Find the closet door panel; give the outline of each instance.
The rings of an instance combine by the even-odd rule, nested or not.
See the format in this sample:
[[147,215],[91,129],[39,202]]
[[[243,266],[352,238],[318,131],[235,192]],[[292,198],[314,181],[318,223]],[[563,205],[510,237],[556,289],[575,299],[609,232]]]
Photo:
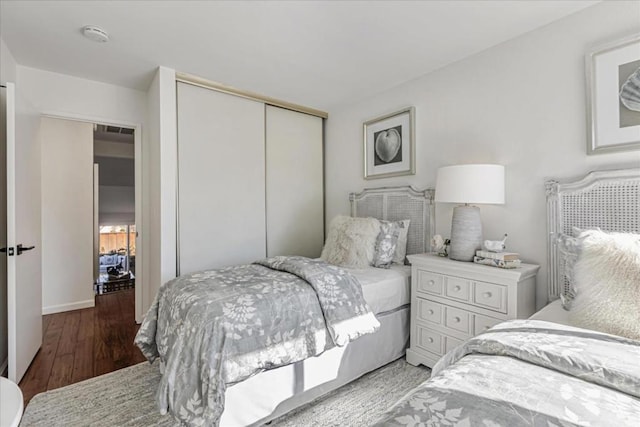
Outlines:
[[178,82],[177,88],[178,120],[178,252],[180,274],[229,265],[252,262],[265,256],[265,193],[264,104],[239,97]]
[[276,107],[266,106],[266,157],[267,255],[299,255],[318,258],[322,249],[324,238],[323,157],[323,124],[321,118]]

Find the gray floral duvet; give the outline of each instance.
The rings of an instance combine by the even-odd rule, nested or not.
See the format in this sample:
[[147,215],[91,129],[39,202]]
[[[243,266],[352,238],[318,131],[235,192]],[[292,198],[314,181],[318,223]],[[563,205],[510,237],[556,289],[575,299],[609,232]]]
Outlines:
[[387,411],[375,426],[617,426],[640,426],[640,342],[606,334],[541,321],[515,320],[503,323],[482,334],[471,339],[443,357],[434,367],[431,378],[411,392]]
[[375,332],[379,327],[379,323],[364,301],[361,286],[355,278],[340,268],[321,261],[300,257],[275,257],[252,264],[229,267],[182,276],[168,282],[161,287],[134,341],[150,362],[160,357],[163,371],[157,395],[157,402],[162,413],[170,413],[184,425],[216,425],[224,408],[224,395],[226,386],[243,380],[261,371],[299,361],[319,354],[335,345],[342,346],[364,334]]

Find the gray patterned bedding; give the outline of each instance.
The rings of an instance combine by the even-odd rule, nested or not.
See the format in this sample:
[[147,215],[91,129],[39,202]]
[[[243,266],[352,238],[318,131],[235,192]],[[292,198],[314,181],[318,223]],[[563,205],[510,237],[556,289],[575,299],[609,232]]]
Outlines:
[[443,357],[434,367],[431,379],[419,386],[388,410],[377,422],[376,426],[595,426],[638,426],[640,422],[640,342],[602,333],[542,321],[528,320],[515,320],[500,324],[488,331],[471,339]]
[[184,425],[216,425],[224,408],[224,395],[226,386],[243,380],[261,371],[295,362],[320,354],[335,345],[342,346],[364,334],[375,332],[379,327],[379,323],[365,302],[360,285],[354,277],[340,268],[321,261],[300,257],[275,257],[249,265],[235,266],[178,277],[161,287],[134,341],[149,361],[161,358],[163,371],[157,395],[157,402],[162,413],[170,413]]

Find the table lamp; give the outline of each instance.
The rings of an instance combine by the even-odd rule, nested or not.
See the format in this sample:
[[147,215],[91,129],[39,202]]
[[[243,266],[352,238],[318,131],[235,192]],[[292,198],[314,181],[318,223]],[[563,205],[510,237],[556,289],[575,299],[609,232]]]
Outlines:
[[438,170],[435,194],[435,202],[446,203],[459,203],[464,205],[455,207],[453,212],[450,241],[449,258],[460,261],[473,261],[476,250],[481,249],[482,241],[482,226],[479,207],[470,204],[504,204],[505,198],[504,166],[488,164],[467,164],[443,167]]

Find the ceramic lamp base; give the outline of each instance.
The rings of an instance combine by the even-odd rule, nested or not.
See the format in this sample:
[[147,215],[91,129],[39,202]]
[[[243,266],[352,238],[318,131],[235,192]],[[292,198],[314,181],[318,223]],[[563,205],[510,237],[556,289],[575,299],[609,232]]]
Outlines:
[[481,249],[482,239],[482,226],[479,207],[473,206],[459,206],[454,208],[453,213],[449,253],[449,258],[454,260],[463,261],[473,261],[477,249]]

